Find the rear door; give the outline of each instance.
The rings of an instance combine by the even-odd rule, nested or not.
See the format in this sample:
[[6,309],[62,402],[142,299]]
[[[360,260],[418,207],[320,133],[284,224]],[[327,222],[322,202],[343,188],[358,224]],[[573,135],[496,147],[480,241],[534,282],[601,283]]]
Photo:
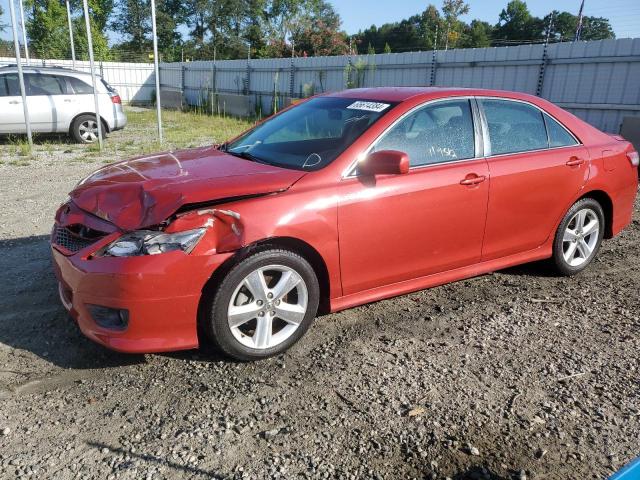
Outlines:
[[534,249],[540,246],[553,234],[556,223],[566,212],[572,201],[586,182],[589,174],[589,158],[587,149],[564,127],[551,117],[533,105],[520,101],[490,98],[479,99],[489,143],[487,160],[491,178],[486,230],[482,257],[485,261]]
[[55,76],[60,83],[62,90],[62,94],[53,96],[56,112],[55,121],[56,119],[56,131],[65,133],[69,131],[71,121],[79,112],[79,103],[72,85],[70,81],[73,77],[62,75]]

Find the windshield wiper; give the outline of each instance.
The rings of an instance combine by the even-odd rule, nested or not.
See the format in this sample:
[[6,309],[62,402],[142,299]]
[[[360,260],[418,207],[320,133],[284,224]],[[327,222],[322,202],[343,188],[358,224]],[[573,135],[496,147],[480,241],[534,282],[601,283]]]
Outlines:
[[237,157],[240,158],[258,163],[265,164],[269,165],[269,163],[258,157],[246,151],[240,152],[235,152],[228,150],[225,151],[225,152],[232,155]]

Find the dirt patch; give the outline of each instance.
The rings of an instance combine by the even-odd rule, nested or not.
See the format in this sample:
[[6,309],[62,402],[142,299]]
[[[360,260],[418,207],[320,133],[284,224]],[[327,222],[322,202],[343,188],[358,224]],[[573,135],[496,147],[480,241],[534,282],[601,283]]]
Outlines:
[[282,357],[254,364],[236,364],[205,350],[166,355],[131,356],[109,352],[84,338],[59,304],[46,241],[54,210],[76,182],[102,162],[63,164],[54,161],[25,167],[1,166],[0,259],[0,405],[0,478],[380,478],[525,479],[604,478],[640,453],[639,297],[640,261],[636,254],[640,238],[640,203],[632,226],[621,236],[605,243],[597,261],[583,274],[570,279],[554,277],[544,264],[528,265],[322,317],[296,347]]

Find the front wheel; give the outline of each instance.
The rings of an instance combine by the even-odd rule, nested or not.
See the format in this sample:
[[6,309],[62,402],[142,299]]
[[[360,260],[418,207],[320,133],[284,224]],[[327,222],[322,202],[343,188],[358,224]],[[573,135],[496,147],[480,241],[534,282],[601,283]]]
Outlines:
[[558,271],[563,275],[574,275],[582,271],[593,261],[599,250],[604,234],[604,214],[601,206],[595,199],[585,198],[575,203],[569,210],[558,227],[554,241],[553,250],[553,260]]
[[209,300],[205,321],[211,340],[221,351],[238,360],[245,361],[257,360],[270,357],[284,352],[300,339],[309,327],[316,315],[319,302],[319,285],[314,270],[304,258],[288,250],[267,250],[255,254],[243,260],[230,270]]

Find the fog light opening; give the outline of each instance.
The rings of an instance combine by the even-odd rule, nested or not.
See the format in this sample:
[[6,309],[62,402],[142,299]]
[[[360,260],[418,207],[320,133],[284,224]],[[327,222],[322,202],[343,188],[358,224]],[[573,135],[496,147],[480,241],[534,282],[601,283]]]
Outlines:
[[129,317],[129,311],[125,309],[119,309],[95,305],[88,305],[88,309],[93,319],[98,326],[106,329],[122,331],[128,327]]

